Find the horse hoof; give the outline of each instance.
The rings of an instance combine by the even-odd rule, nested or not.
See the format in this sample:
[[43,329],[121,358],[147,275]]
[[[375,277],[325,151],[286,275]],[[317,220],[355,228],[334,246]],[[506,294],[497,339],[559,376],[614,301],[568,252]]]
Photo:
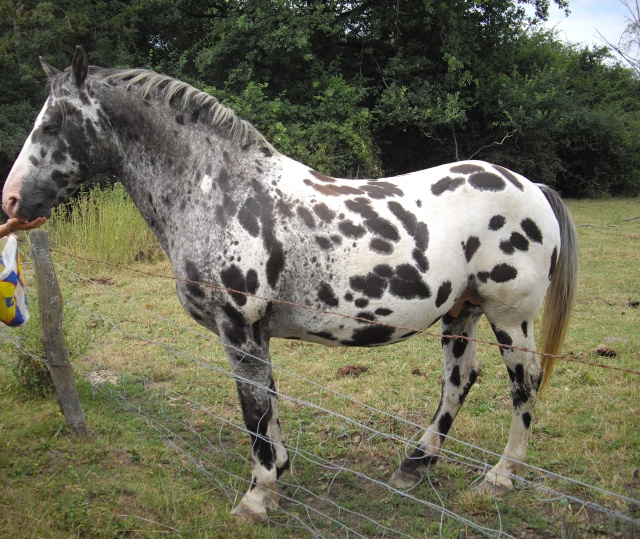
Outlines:
[[422,481],[422,476],[418,473],[410,473],[406,472],[399,468],[398,470],[394,475],[391,480],[392,485],[399,489],[407,489],[413,487]]
[[231,512],[232,516],[246,522],[261,523],[265,523],[268,519],[266,510],[264,509],[257,511],[240,503],[239,505],[234,508]]
[[497,496],[501,496],[514,489],[512,486],[499,484],[490,482],[489,480],[485,480],[478,488],[479,491]]

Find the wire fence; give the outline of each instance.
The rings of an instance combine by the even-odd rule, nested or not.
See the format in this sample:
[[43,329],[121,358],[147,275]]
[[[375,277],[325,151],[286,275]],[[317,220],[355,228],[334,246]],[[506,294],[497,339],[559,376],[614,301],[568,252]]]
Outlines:
[[[452,536],[527,537],[528,523],[513,524],[513,506],[503,500],[474,493],[480,479],[500,457],[496,452],[447,436],[436,468],[423,470],[424,482],[409,490],[398,490],[389,484],[390,473],[414,448],[427,422],[373,406],[274,362],[273,368],[291,465],[290,473],[280,478],[280,507],[269,515],[269,525],[284,529],[289,536],[312,537],[405,537]],[[110,355],[93,350],[88,354],[71,354],[75,370],[91,382],[95,391],[126,412],[140,416],[197,473],[202,473],[233,506],[249,487],[251,482],[248,438],[235,397],[235,375],[224,359],[221,342],[212,334],[160,312],[152,306],[140,304],[123,293],[125,286],[115,286],[79,273],[67,265],[56,264],[61,279],[97,287],[104,299],[87,303],[75,298],[64,305],[106,333],[128,343],[127,349],[140,348],[135,357],[155,356],[163,358],[151,369],[144,365],[113,361]],[[640,532],[640,503],[636,491],[616,492],[527,464],[525,476],[516,482],[515,503],[534,503],[546,514],[551,536],[580,536],[585,529],[591,534],[633,536]],[[37,359],[37,350],[27,350],[16,333],[3,329],[0,339]],[[469,489],[469,497],[452,499],[451,491]],[[115,315],[110,305],[126,305],[125,312]],[[184,373],[180,378],[163,374],[177,369]]]

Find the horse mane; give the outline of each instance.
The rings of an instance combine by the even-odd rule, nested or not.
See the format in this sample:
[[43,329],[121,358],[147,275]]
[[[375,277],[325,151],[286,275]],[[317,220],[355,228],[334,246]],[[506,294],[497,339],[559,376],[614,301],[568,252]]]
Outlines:
[[[128,91],[140,95],[145,99],[155,98],[165,105],[182,112],[196,114],[198,121],[205,122],[222,134],[241,143],[265,147],[274,152],[276,151],[273,147],[256,128],[247,121],[237,116],[235,112],[222,104],[213,96],[177,79],[145,69],[134,68],[130,69],[113,69],[90,66],[89,75],[85,82],[89,88],[98,81],[122,87]],[[50,91],[55,95],[59,95],[64,84],[68,79],[68,71],[50,79]]]

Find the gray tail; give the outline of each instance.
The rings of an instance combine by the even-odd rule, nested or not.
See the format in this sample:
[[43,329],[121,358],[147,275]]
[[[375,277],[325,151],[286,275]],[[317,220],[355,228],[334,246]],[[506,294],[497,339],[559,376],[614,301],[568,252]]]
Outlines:
[[548,201],[554,212],[560,228],[561,244],[556,264],[546,296],[542,320],[540,352],[542,353],[541,362],[543,377],[541,389],[545,387],[551,376],[566,335],[572,310],[574,306],[577,285],[578,269],[578,246],[576,229],[568,209],[557,192],[547,186],[538,184]]

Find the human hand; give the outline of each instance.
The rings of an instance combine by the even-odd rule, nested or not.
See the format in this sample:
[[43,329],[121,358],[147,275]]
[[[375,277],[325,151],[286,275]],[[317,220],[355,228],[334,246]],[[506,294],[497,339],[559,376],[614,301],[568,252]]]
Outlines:
[[29,222],[22,222],[17,218],[12,218],[7,221],[4,225],[0,225],[0,237],[1,237],[18,230],[31,230],[39,227],[43,225],[48,219],[44,217],[39,217]]

